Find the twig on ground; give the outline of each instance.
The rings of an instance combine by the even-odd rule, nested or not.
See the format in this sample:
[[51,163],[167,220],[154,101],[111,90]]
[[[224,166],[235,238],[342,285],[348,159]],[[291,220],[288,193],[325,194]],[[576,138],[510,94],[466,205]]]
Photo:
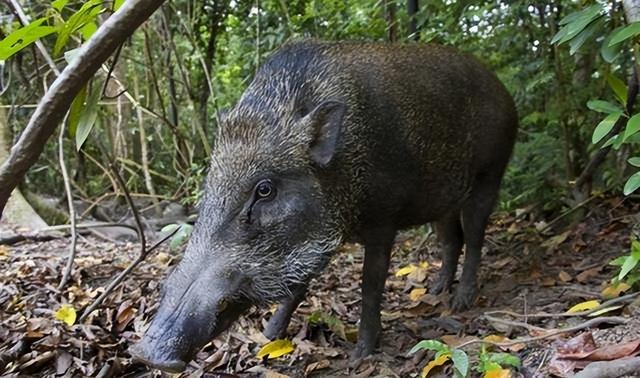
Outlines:
[[539,234],[543,234],[550,229],[557,223],[564,218],[587,204],[598,196],[592,195],[571,208],[565,211],[552,220],[543,228],[539,232]]
[[573,378],[609,378],[620,377],[628,374],[637,373],[640,369],[640,357],[628,357],[610,361],[600,361],[591,363],[584,369],[573,376]]
[[132,271],[133,271],[140,262],[144,261],[149,254],[165,241],[174,235],[180,229],[177,228],[158,242],[148,249],[146,247],[146,240],[141,220],[139,214],[122,178],[115,167],[115,163],[111,162],[110,166],[111,170],[124,195],[126,200],[132,211],[135,222],[136,228],[139,238],[141,244],[140,248],[140,252],[135,260],[110,283],[105,290],[83,313],[79,320],[81,322],[98,307],[120,282]]
[[6,366],[10,363],[16,360],[26,353],[30,348],[31,344],[36,340],[34,339],[24,337],[13,346],[13,347],[6,351],[0,354],[0,373],[4,372]]
[[153,245],[143,254],[139,254],[137,258],[123,271],[109,284],[105,290],[83,313],[79,320],[81,322],[92,312],[96,309],[113,290],[129,273],[135,269],[137,265],[143,261],[148,255],[176,233],[180,228],[176,228],[175,230],[161,239]]
[[490,322],[499,323],[511,326],[517,327],[524,328],[530,331],[546,331],[546,328],[539,327],[523,322],[505,319],[498,318],[487,315],[483,317]]
[[63,178],[64,186],[68,204],[71,236],[71,242],[66,265],[60,282],[57,288],[58,290],[62,290],[67,283],[71,275],[77,247],[76,211],[74,205],[69,176],[64,158],[64,136],[66,129],[64,126],[67,118],[66,116],[60,127],[59,140],[59,162]]
[[626,295],[608,300],[596,307],[590,310],[572,313],[567,312],[561,313],[544,313],[522,314],[513,311],[501,310],[486,312],[485,315],[495,315],[499,314],[512,316],[518,318],[555,318],[570,317],[587,316],[615,304],[625,302],[630,302],[640,295],[640,292],[634,292]]
[[507,347],[519,344],[526,344],[531,342],[549,338],[556,336],[560,334],[573,332],[598,325],[599,324],[604,323],[623,324],[627,323],[630,319],[621,317],[599,317],[587,321],[574,326],[559,329],[549,330],[548,333],[538,336],[515,339],[508,342],[497,342],[487,341],[480,339],[476,339],[470,340],[459,345],[455,348],[461,349],[460,348],[474,344],[487,344],[499,347]]

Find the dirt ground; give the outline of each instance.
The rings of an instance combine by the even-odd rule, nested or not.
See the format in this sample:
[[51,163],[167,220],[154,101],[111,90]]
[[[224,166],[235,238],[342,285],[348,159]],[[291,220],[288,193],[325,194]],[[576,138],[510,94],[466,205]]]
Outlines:
[[[453,314],[447,309],[448,295],[432,296],[427,293],[440,265],[435,236],[424,227],[399,233],[393,254],[382,316],[384,329],[379,352],[357,364],[349,363],[359,315],[362,250],[359,245],[347,245],[337,254],[323,274],[313,282],[309,295],[294,315],[288,332],[295,346],[294,352],[276,359],[261,361],[254,356],[267,341],[260,333],[272,309],[254,309],[223,335],[206,346],[185,373],[173,377],[291,376],[338,377],[418,377],[422,368],[433,356],[432,352],[407,353],[418,341],[425,339],[439,339],[455,344],[473,337],[500,335],[511,339],[539,335],[542,329],[553,329],[585,323],[589,317],[532,317],[525,320],[492,311],[502,310],[525,314],[547,313],[560,314],[576,303],[599,298],[601,291],[617,270],[607,262],[628,250],[630,238],[638,221],[633,215],[639,212],[636,204],[614,198],[599,201],[572,227],[541,235],[539,231],[546,225],[531,218],[527,211],[497,215],[489,229],[480,274],[480,295],[473,310]],[[127,348],[141,336],[156,308],[159,289],[165,275],[179,258],[180,253],[161,248],[143,262],[107,300],[100,311],[92,313],[85,322],[70,327],[54,318],[54,313],[62,304],[69,303],[80,313],[135,256],[140,247],[135,243],[116,244],[91,237],[80,237],[73,278],[62,293],[56,290],[69,246],[69,239],[58,239],[46,242],[24,242],[0,248],[0,372],[4,376],[52,376],[149,377],[162,375],[130,360]],[[585,332],[577,331],[529,343],[509,351],[521,359],[523,365],[512,376],[537,377],[551,376],[550,366],[559,341]],[[599,324],[592,333],[598,346],[640,339],[639,305],[631,303],[605,315],[625,318],[626,324]],[[396,272],[410,264],[421,266],[408,276],[396,276]],[[452,367],[446,366],[429,376],[452,376]],[[477,346],[466,348],[472,363],[477,359]]]

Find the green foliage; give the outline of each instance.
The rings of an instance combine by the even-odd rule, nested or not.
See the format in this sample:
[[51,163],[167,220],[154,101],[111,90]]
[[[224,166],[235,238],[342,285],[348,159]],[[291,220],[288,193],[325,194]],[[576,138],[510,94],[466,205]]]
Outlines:
[[[463,350],[451,347],[437,340],[422,340],[409,351],[409,355],[421,350],[430,350],[436,352],[434,359],[435,360],[442,356],[449,356],[453,364],[456,377],[467,377],[470,365],[468,356]],[[509,368],[511,367],[516,368],[521,365],[520,359],[516,356],[506,353],[498,353],[488,352],[485,345],[482,345],[478,358],[478,364],[474,369],[481,373],[485,373],[495,369]]]
[[80,31],[84,39],[89,38],[92,32],[96,30],[95,19],[104,9],[102,5],[102,0],[89,0],[76,12],[71,15],[65,22],[64,20],[59,24],[58,31],[58,36],[53,49],[53,56],[59,56],[62,52],[62,51],[68,44],[69,39],[72,34]]
[[17,29],[0,41],[0,60],[6,60],[23,49],[41,38],[54,33],[58,30],[54,26],[41,25],[47,21],[46,17],[35,21],[23,27]]
[[423,349],[435,351],[436,353],[434,359],[437,359],[442,356],[449,356],[453,364],[455,377],[466,377],[469,371],[469,359],[466,353],[462,349],[451,348],[445,344],[436,340],[422,340],[412,348],[409,353],[412,354]]
[[[78,152],[82,147],[94,126],[98,116],[98,102],[102,94],[102,89],[96,82],[90,89],[89,95],[86,95],[86,89],[79,94],[74,101],[76,107],[74,108],[72,103],[72,109],[69,110],[71,111],[79,112],[77,114],[70,113],[69,123],[72,121],[71,116],[73,115],[73,120],[77,119],[77,123],[69,128],[70,134],[75,137],[76,145]],[[83,96],[85,99],[84,104],[80,104]],[[78,96],[82,96],[79,100]]]
[[602,17],[602,4],[595,4],[585,9],[571,14],[562,19],[559,23],[562,27],[552,39],[550,43],[553,44],[561,44],[569,41],[575,38],[583,43],[585,42],[579,36],[586,33],[590,35],[594,32],[588,31],[587,27],[593,22],[600,17]]
[[518,357],[508,353],[502,353],[488,352],[486,346],[482,345],[479,356],[479,363],[475,370],[481,373],[486,373],[494,370],[506,368],[517,368],[521,366],[521,362]]
[[170,224],[162,228],[161,232],[165,234],[170,234],[175,232],[175,234],[171,237],[169,246],[171,250],[176,250],[185,243],[188,239],[193,229],[193,226],[189,224]]
[[[627,109],[627,89],[622,80],[607,72],[604,76],[609,87],[620,106],[604,100],[591,100],[587,102],[587,107],[594,111],[608,114],[605,118],[598,123],[593,132],[591,142],[597,144],[605,140],[601,148],[610,147],[617,151],[624,144],[637,145],[635,136],[640,132],[640,114],[628,114]],[[587,26],[597,19],[608,19],[609,24],[613,19],[610,15],[606,15],[603,11],[602,5],[599,3],[568,15],[560,22],[565,25],[554,37],[551,42],[560,44],[578,39],[578,35],[587,33]],[[597,33],[589,33],[590,38],[604,37],[601,43],[601,54],[606,63],[614,63],[620,49],[625,42],[635,41],[640,33],[640,23],[636,22],[622,27],[618,27],[611,31],[602,30]],[[623,189],[625,195],[631,194],[640,187],[640,172],[636,172],[627,179]],[[624,122],[623,128],[618,133],[616,126],[619,122]],[[570,53],[574,54],[573,48]]]
[[619,257],[611,261],[610,265],[619,267],[619,270],[615,277],[611,280],[612,285],[615,287],[621,284],[625,284],[629,287],[633,287],[637,288],[638,282],[640,282],[640,241],[633,239],[628,254]]
[[334,333],[341,337],[341,338],[346,339],[345,329],[345,325],[339,318],[335,316],[322,311],[315,311],[309,315],[307,321],[311,324],[316,325],[320,325],[324,324]]

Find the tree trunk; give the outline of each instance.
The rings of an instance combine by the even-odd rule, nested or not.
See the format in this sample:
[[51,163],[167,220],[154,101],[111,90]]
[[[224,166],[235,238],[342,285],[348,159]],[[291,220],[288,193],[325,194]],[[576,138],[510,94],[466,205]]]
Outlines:
[[[16,187],[11,194],[6,205],[5,210],[2,215],[1,221],[22,228],[26,228],[33,232],[48,226],[46,222],[36,213],[18,189]],[[8,156],[11,143],[10,131],[5,108],[0,108],[0,163],[5,161]]]
[[409,18],[409,38],[419,42],[420,36],[417,26],[417,20],[416,15],[419,8],[419,4],[418,0],[407,0],[407,11]]
[[395,4],[394,0],[384,0],[383,2],[384,12],[385,18],[387,22],[387,37],[388,41],[393,42],[397,40],[396,14]]

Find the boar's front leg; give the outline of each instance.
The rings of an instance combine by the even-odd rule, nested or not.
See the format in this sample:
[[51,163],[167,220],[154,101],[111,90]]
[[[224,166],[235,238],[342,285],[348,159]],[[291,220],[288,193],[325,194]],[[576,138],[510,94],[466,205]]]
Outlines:
[[282,338],[284,337],[293,313],[305,297],[307,286],[300,286],[292,291],[292,296],[284,300],[270,319],[263,333],[268,339],[272,340]]
[[380,314],[382,297],[389,266],[390,254],[395,235],[395,229],[389,228],[370,230],[364,237],[365,252],[363,268],[362,291],[362,306],[357,345],[353,357],[358,358],[364,357],[372,353],[376,346],[381,332],[381,327]]

